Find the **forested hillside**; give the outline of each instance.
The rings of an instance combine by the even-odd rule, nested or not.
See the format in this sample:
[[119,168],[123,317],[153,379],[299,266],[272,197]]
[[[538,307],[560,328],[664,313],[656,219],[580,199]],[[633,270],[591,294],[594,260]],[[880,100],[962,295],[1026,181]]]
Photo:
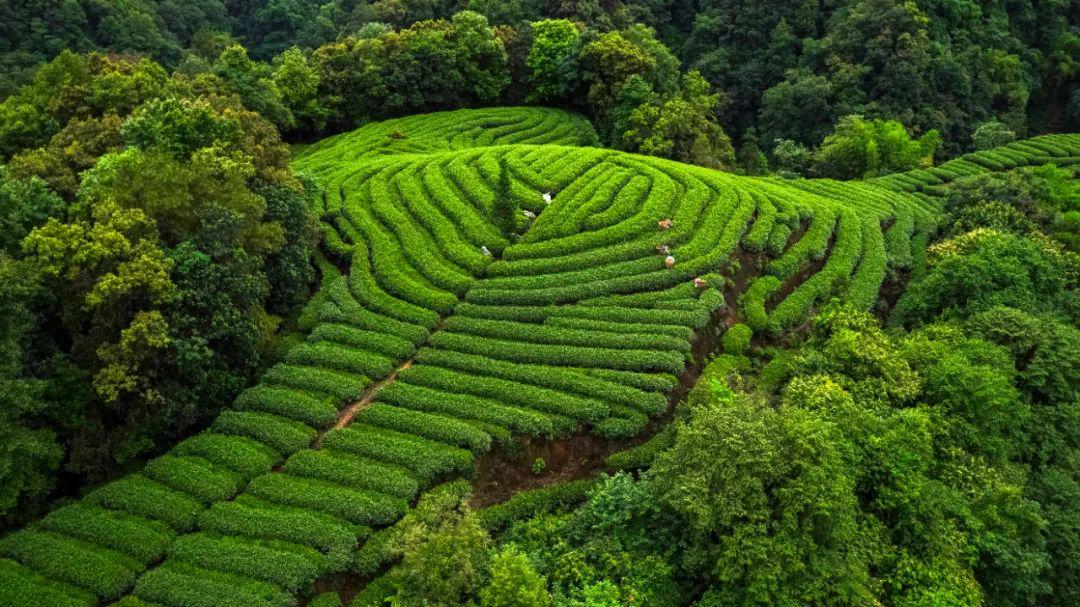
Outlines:
[[0,606],[365,607],[1073,606],[1080,603],[1080,10],[1076,0],[1013,3],[858,0],[827,2],[377,0],[15,1],[0,6],[0,483]]

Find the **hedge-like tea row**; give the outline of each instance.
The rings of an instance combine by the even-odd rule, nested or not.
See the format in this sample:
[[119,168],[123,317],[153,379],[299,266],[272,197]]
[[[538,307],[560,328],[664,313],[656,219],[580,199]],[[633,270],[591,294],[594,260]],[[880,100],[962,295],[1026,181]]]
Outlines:
[[201,529],[226,535],[289,542],[309,547],[319,552],[325,560],[328,569],[340,570],[346,566],[357,543],[357,530],[336,517],[311,510],[274,504],[253,497],[243,496],[237,500],[219,503],[202,514],[199,523]]
[[404,379],[382,390],[379,395],[380,401],[419,411],[451,415],[463,420],[496,425],[514,432],[533,436],[566,434],[576,428],[577,423],[569,418],[540,412],[528,408],[509,406],[494,400],[467,395],[454,391],[444,391],[413,384]]

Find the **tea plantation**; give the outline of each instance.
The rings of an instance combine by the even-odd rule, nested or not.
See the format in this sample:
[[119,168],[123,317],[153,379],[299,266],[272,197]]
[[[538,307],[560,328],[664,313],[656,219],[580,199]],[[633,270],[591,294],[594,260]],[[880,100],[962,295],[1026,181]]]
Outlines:
[[562,437],[583,429],[610,438],[634,436],[668,407],[668,396],[687,366],[697,334],[718,324],[744,323],[763,339],[779,336],[802,323],[816,306],[837,293],[864,308],[874,307],[887,276],[915,269],[940,214],[934,188],[959,175],[1045,162],[1075,162],[1080,154],[1080,135],[1046,136],[967,156],[935,168],[861,182],[751,178],[593,147],[597,139],[586,120],[553,109],[517,108],[446,112],[374,124],[306,148],[294,162],[325,189],[317,210],[325,232],[322,287],[300,320],[308,336],[204,432],[180,443],[137,473],[107,484],[0,541],[0,605],[73,606],[289,606],[319,578],[354,568],[355,549],[376,530],[397,521],[426,487],[472,473],[478,456],[501,444],[512,450],[515,436]]

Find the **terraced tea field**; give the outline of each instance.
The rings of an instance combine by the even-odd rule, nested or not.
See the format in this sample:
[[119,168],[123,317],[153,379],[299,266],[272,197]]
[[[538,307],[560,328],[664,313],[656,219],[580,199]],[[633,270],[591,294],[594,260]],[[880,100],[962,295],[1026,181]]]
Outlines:
[[[351,569],[356,545],[402,516],[420,493],[437,482],[473,474],[479,457],[499,444],[512,450],[517,437],[560,438],[585,429],[606,438],[632,437],[668,408],[668,397],[692,360],[688,356],[701,333],[737,321],[773,337],[797,326],[824,300],[836,294],[869,309],[888,274],[912,267],[938,218],[933,186],[967,165],[855,183],[756,179],[591,147],[597,139],[586,121],[554,110],[519,108],[452,112],[379,123],[311,146],[295,162],[326,190],[318,211],[326,232],[322,287],[302,319],[309,336],[204,432],[181,443],[137,473],[103,486],[0,542],[0,605],[288,606],[320,578]],[[1068,162],[1080,154],[1080,137],[1056,135],[1009,146],[998,155],[963,160],[986,169],[1053,157]]]

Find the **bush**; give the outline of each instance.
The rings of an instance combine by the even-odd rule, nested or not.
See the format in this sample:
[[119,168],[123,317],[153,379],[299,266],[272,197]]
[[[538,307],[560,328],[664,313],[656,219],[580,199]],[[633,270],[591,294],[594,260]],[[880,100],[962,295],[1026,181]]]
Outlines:
[[182,605],[186,607],[292,607],[294,597],[271,584],[232,574],[208,570],[173,561],[168,561],[141,577],[136,586],[135,593],[138,598],[170,605]]
[[504,404],[578,420],[597,421],[608,415],[610,408],[603,402],[541,387],[504,380],[496,377],[468,374],[425,365],[419,365],[403,372],[401,376],[407,383],[491,399]]
[[441,332],[431,336],[430,345],[437,347],[523,363],[550,364],[560,366],[578,366],[590,368],[604,368],[620,370],[662,372],[679,375],[685,366],[684,354],[677,352],[662,352],[646,350],[617,349],[539,344],[530,344],[527,348],[516,342]]
[[351,347],[328,341],[310,341],[291,349],[284,357],[285,363],[321,367],[350,373],[371,378],[379,378],[389,374],[395,367],[394,359],[359,348]]
[[350,561],[357,542],[356,531],[336,517],[306,509],[278,505],[245,495],[236,500],[216,504],[201,515],[199,521],[201,529],[222,534],[289,542],[309,547],[318,551],[324,557],[327,571],[339,571],[344,569]]
[[238,475],[225,468],[217,466],[202,458],[193,456],[178,456],[166,454],[147,463],[142,474],[149,478],[178,491],[185,493],[206,504],[230,498],[240,490],[243,482]]
[[326,449],[300,451],[293,455],[284,466],[284,470],[294,475],[320,479],[333,482],[355,489],[366,489],[405,499],[412,499],[418,490],[418,483],[406,469],[370,459]]
[[97,598],[92,594],[69,585],[48,579],[30,569],[10,560],[0,558],[0,604],[13,606],[32,605],[38,607],[92,607],[98,603]]
[[516,493],[507,501],[487,507],[478,511],[481,522],[489,532],[496,533],[508,528],[512,523],[530,518],[540,514],[570,508],[584,501],[588,493],[597,484],[595,479],[582,479]]
[[263,382],[268,385],[279,386],[285,386],[296,389],[322,393],[332,396],[340,402],[355,400],[362,395],[371,382],[366,378],[353,374],[315,367],[298,365],[279,364],[270,368],[263,378]]
[[233,537],[210,533],[194,533],[179,538],[168,548],[169,559],[203,568],[228,573],[233,573],[252,579],[265,581],[294,593],[314,582],[320,573],[327,572],[327,563],[321,554],[311,548],[274,540],[261,540]]
[[385,525],[397,519],[408,505],[405,500],[385,495],[374,491],[351,489],[332,482],[280,473],[256,478],[247,491],[252,495],[281,505],[305,508],[339,517],[357,525]]
[[432,389],[401,380],[388,386],[378,394],[380,401],[420,411],[452,415],[457,417],[495,425],[532,436],[551,435],[570,431],[578,424],[570,419],[531,410],[504,405],[493,400]]
[[217,419],[211,429],[216,433],[250,437],[283,455],[287,455],[311,445],[317,434],[314,429],[302,423],[289,420],[272,414],[255,412],[224,411]]
[[750,344],[753,333],[752,329],[746,325],[741,323],[733,326],[726,331],[722,339],[722,343],[725,353],[733,355],[741,355],[745,353]]
[[105,509],[89,504],[80,502],[63,507],[53,511],[38,523],[41,528],[82,540],[86,542],[125,553],[144,565],[156,560],[164,554],[166,546],[175,538],[175,532],[163,523],[124,513]]
[[200,457],[236,472],[246,481],[254,477],[268,472],[281,461],[281,457],[276,451],[249,437],[226,435],[207,431],[185,440],[172,449],[169,453],[179,456],[187,455]]
[[353,424],[346,428],[328,433],[323,442],[325,447],[359,455],[402,466],[414,472],[423,484],[428,484],[440,476],[455,473],[471,474],[473,470],[473,456],[469,451],[399,432],[360,424]]
[[141,563],[129,556],[55,533],[24,528],[0,540],[0,553],[24,564],[43,574],[50,579],[67,583],[87,590],[106,600],[116,598],[133,584],[137,575],[143,568]]
[[111,510],[117,510],[146,518],[161,521],[177,531],[187,531],[193,527],[197,516],[202,509],[202,505],[196,500],[139,474],[133,474],[107,484],[93,491],[85,498],[88,503],[100,505]]
[[455,446],[462,447],[477,453],[488,451],[491,445],[491,436],[472,425],[452,417],[420,412],[380,403],[376,403],[367,407],[357,415],[356,420],[369,425],[381,427],[408,433]]
[[315,597],[307,603],[308,607],[342,607],[341,598],[337,592],[325,592]]
[[335,421],[338,413],[332,398],[308,392],[287,388],[258,385],[243,391],[236,400],[233,408],[242,411],[258,411],[275,414],[291,420],[303,422],[314,427],[329,425]]

